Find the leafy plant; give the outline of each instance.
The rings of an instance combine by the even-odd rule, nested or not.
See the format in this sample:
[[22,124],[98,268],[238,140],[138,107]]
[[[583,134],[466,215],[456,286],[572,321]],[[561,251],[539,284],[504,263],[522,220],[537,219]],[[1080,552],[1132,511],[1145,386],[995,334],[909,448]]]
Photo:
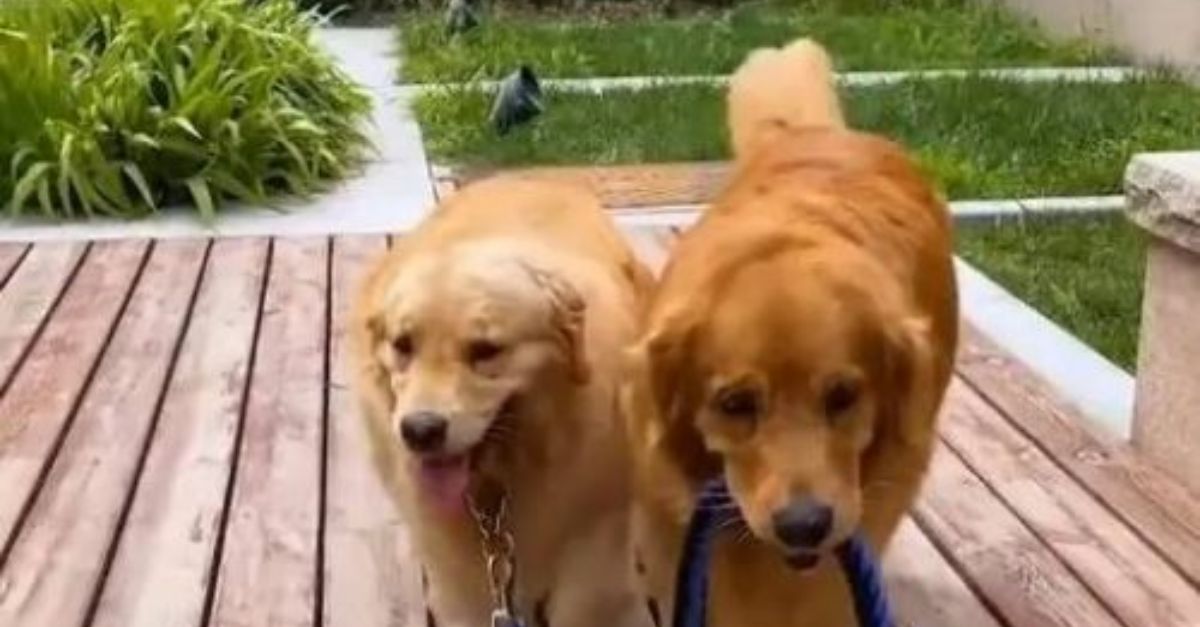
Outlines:
[[276,191],[307,194],[360,165],[368,144],[359,127],[370,106],[369,98],[312,42],[313,15],[300,12],[290,0],[110,0],[8,0],[0,4],[0,201],[13,216],[37,210],[49,217],[140,216],[171,204],[190,203],[205,217],[212,217],[227,198],[259,203]]

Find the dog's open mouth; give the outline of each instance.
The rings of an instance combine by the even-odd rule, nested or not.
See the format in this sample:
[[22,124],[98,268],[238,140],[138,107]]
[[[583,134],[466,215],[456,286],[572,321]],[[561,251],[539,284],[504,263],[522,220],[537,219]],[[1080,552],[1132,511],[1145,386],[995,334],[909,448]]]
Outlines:
[[422,488],[440,510],[451,514],[462,510],[464,496],[470,484],[469,453],[445,456],[431,456],[421,459],[419,467],[419,475]]
[[785,562],[792,568],[799,571],[806,571],[815,567],[819,562],[821,558],[821,554],[815,551],[803,550],[796,550],[785,553]]
[[493,451],[505,445],[513,428],[516,410],[517,400],[515,395],[503,403],[487,430],[477,443],[461,453],[449,454],[440,453],[422,456],[419,462],[418,473],[422,489],[440,511],[454,515],[465,513],[467,506],[467,496],[472,487],[474,477]]

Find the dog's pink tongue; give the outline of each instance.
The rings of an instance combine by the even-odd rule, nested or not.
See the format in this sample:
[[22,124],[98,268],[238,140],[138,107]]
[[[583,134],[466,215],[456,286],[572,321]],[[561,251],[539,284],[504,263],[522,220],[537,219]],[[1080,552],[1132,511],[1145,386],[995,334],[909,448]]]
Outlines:
[[450,458],[422,461],[420,467],[421,482],[427,496],[438,509],[447,514],[460,514],[465,511],[466,495],[469,483],[469,470],[467,456],[457,456]]

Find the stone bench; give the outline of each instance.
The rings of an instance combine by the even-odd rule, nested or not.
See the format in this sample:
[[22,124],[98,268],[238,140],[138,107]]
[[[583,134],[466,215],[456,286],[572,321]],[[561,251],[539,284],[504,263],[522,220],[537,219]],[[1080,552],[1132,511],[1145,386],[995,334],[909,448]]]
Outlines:
[[1133,444],[1162,467],[1170,471],[1194,489],[1200,490],[1200,152],[1138,154],[1125,172],[1128,218],[1150,234],[1145,284],[1133,429]]

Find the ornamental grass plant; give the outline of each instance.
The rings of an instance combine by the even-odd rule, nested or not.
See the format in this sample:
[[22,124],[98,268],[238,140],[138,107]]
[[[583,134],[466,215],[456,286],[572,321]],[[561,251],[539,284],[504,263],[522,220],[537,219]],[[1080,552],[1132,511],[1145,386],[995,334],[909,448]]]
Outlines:
[[99,216],[139,217],[167,206],[187,205],[209,219],[230,199],[261,203],[274,193],[308,194],[359,166],[369,145],[360,127],[371,106],[368,98],[314,42],[315,13],[300,11],[292,0],[4,0],[0,7],[0,205],[11,215],[37,213],[54,219]]

